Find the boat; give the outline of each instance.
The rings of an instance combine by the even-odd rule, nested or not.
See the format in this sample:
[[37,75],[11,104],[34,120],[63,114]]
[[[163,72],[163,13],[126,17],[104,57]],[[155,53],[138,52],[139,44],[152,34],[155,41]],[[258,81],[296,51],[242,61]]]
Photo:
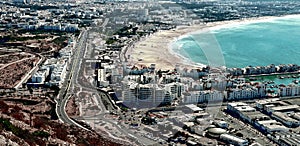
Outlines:
[[297,84],[299,83],[299,80],[293,80],[294,83]]
[[255,81],[258,80],[254,77],[250,77],[249,80],[251,81]]
[[292,78],[298,78],[298,76],[296,75],[292,75]]
[[284,76],[280,76],[279,79],[284,79],[285,77]]

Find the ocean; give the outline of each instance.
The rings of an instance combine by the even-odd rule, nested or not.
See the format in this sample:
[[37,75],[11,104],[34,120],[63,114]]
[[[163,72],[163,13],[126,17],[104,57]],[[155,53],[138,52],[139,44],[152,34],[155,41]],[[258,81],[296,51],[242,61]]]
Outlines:
[[236,67],[257,66],[264,66],[272,64],[278,65],[281,64],[296,64],[300,65],[300,16],[288,16],[286,17],[280,17],[257,21],[251,21],[244,23],[237,23],[227,24],[223,26],[218,26],[210,28],[209,31],[185,35],[181,37],[173,43],[173,51],[194,62],[207,65],[216,64],[224,65],[227,67]]

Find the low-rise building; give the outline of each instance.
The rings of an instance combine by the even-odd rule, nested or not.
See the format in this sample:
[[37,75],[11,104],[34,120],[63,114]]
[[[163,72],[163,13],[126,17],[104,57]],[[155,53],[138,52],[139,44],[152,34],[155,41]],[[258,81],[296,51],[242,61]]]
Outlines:
[[235,136],[228,134],[224,133],[226,134],[221,134],[220,137],[220,139],[231,144],[239,146],[248,146],[249,144],[249,142],[248,141],[243,139],[236,136]]
[[260,128],[260,130],[267,133],[280,132],[285,132],[289,131],[289,129],[280,123],[275,120],[265,120],[263,121],[257,121],[255,124],[256,126]]
[[51,73],[50,80],[49,84],[50,82],[50,86],[56,86],[61,87],[63,82],[64,82],[64,81],[66,74],[67,67],[67,63],[62,63],[64,64],[55,64],[54,67],[53,71]]
[[199,112],[203,111],[203,109],[199,107],[194,104],[188,104],[190,105],[186,105],[183,107],[183,111],[186,113],[199,113]]
[[292,116],[291,115],[287,113],[277,112],[273,112],[271,116],[272,117],[278,121],[282,123],[288,127],[296,127],[300,126],[300,121],[296,119],[292,118]]
[[50,68],[46,68],[42,70],[38,70],[36,73],[33,74],[31,78],[31,82],[34,83],[44,84],[45,81],[49,74],[50,70]]
[[290,111],[297,112],[300,110],[299,108],[300,108],[298,105],[296,105],[292,104],[294,105],[289,105],[279,106],[275,106],[270,109],[270,111],[271,113],[276,112],[286,112]]

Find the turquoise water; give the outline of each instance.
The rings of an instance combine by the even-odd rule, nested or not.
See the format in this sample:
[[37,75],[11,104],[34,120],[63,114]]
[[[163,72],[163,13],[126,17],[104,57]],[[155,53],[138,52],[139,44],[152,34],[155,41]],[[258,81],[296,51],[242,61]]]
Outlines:
[[[213,46],[219,46],[224,57],[226,67],[245,67],[250,65],[255,66],[264,66],[272,64],[278,65],[279,64],[287,64],[294,63],[300,65],[300,16],[296,17],[288,17],[276,18],[262,22],[243,24],[234,24],[219,28],[213,28],[209,33],[202,35],[195,34],[193,35],[188,35],[177,40],[173,45],[174,51],[195,62],[204,64],[208,64],[207,56],[212,56],[210,55],[205,55],[203,49],[207,49],[210,44],[208,43],[219,43]],[[202,45],[206,43],[207,46]]]
[[261,81],[259,82],[266,81],[274,81],[275,84],[280,85],[278,84],[283,84],[287,85],[291,83],[294,83],[294,80],[298,80],[300,79],[299,77],[297,78],[287,77],[290,75],[285,75],[284,77],[286,78],[282,79],[278,78],[282,75],[269,75],[271,76],[256,77],[257,81]]

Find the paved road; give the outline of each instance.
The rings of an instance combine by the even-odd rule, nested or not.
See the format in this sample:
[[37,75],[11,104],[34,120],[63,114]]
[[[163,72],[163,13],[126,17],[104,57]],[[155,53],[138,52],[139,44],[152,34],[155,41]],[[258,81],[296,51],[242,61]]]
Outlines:
[[71,119],[67,114],[65,110],[65,109],[67,102],[71,96],[73,94],[70,94],[70,87],[74,87],[74,84],[76,80],[73,76],[77,77],[78,75],[78,66],[80,66],[79,61],[83,51],[84,51],[83,46],[85,39],[86,41],[87,31],[83,31],[80,38],[78,39],[78,43],[76,47],[74,49],[74,59],[71,59],[71,64],[70,62],[71,69],[67,74],[64,82],[59,94],[55,100],[57,102],[56,107],[56,111],[58,115],[58,117],[62,122],[67,123],[72,125],[76,125],[84,129],[88,130],[88,129],[80,125]]
[[[134,140],[137,144],[143,144],[138,141],[142,138],[134,136],[134,133],[131,132],[124,127],[120,127],[116,121],[107,119],[104,117],[108,112],[105,107],[103,103],[103,99],[107,101],[107,100],[112,104],[108,94],[100,90],[96,87],[94,87],[83,82],[80,78],[83,74],[79,74],[85,69],[82,68],[82,63],[85,63],[86,58],[84,58],[84,54],[88,51],[88,42],[89,30],[84,30],[81,34],[74,49],[74,53],[70,62],[70,69],[67,74],[65,81],[62,86],[58,96],[55,100],[57,104],[56,110],[59,118],[62,122],[78,126],[87,130],[88,130],[71,119],[66,113],[65,109],[67,102],[71,96],[76,94],[74,89],[79,87],[83,91],[91,92],[93,97],[94,95],[98,101],[101,110],[101,114],[100,114],[95,117],[104,122],[112,124],[119,131],[123,134],[128,136],[131,140],[135,139]],[[110,19],[107,18],[101,27],[105,27]]]
[[108,24],[109,20],[109,18],[106,18],[104,22],[100,27],[104,27]]
[[92,93],[96,97],[99,102],[100,109],[103,110],[100,112],[107,112],[104,105],[103,104],[101,98],[105,98],[104,97],[108,98],[106,94],[102,92],[99,92],[96,87],[92,87],[90,86],[86,87],[84,83],[83,84],[81,80],[79,80],[81,70],[82,72],[83,70],[81,65],[84,61],[84,56],[86,49],[89,49],[85,46],[87,46],[88,30],[84,30],[86,31],[83,31],[78,40],[77,44],[74,49],[74,53],[70,63],[70,71],[67,73],[65,81],[62,86],[58,96],[56,99],[57,105],[56,109],[60,120],[65,123],[76,125],[82,128],[84,128],[69,117],[66,112],[65,109],[67,102],[72,95],[76,95],[75,90],[73,90],[77,87],[82,89],[85,91]]

